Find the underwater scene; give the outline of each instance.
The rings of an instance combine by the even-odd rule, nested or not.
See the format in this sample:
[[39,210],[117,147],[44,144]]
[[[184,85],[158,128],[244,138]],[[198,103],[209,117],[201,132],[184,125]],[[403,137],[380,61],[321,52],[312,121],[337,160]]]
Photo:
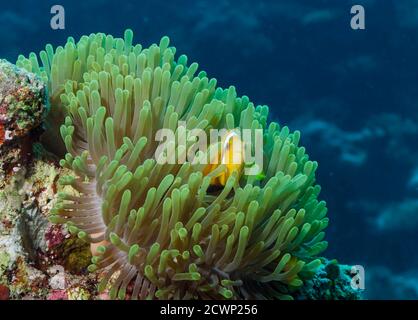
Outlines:
[[283,299],[302,300],[418,300],[418,0],[279,0],[71,1],[41,1],[18,0],[2,3],[0,19],[0,300],[225,300]]

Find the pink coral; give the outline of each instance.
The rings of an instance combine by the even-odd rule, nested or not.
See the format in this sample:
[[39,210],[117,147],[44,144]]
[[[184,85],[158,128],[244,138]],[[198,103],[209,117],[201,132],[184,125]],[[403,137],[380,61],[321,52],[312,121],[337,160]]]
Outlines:
[[65,237],[65,235],[62,229],[62,225],[53,225],[49,226],[45,234],[45,238],[47,242],[48,246],[49,250],[50,249],[60,244],[64,241]]
[[48,300],[68,300],[68,296],[66,292],[66,290],[53,290],[49,295],[47,299]]
[[0,300],[8,300],[9,298],[10,292],[8,287],[4,285],[1,285],[0,283]]

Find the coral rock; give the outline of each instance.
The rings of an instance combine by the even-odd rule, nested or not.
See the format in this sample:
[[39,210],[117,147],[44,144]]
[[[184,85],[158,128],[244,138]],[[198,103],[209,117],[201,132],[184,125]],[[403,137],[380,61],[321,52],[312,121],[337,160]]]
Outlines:
[[322,257],[323,263],[321,266],[316,272],[313,278],[307,281],[304,286],[295,293],[294,296],[297,300],[356,300],[362,299],[363,290],[353,287],[351,283],[354,275],[350,266],[338,264],[337,260],[328,260]]
[[31,152],[32,144],[31,133],[41,126],[46,110],[47,92],[45,83],[36,75],[0,59],[0,180],[2,185],[9,173],[15,172],[26,166],[28,156]]
[[67,294],[65,290],[53,290],[49,296],[48,296],[47,300],[68,300],[68,298]]
[[9,296],[10,292],[8,287],[3,285],[0,285],[0,300],[8,300],[9,298]]
[[46,95],[46,89],[42,80],[34,74],[19,68],[5,60],[0,60],[0,132],[4,134],[0,138],[0,146],[5,141],[14,139],[17,137],[25,136],[28,132],[41,124],[46,104],[45,93]]

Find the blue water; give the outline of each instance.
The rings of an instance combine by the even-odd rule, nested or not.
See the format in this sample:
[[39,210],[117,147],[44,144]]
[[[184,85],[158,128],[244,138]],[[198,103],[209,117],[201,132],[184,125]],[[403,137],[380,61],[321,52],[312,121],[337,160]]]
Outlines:
[[[68,36],[78,37],[93,32],[105,32],[121,37],[125,28],[133,28],[136,43],[149,44],[159,41],[161,36],[168,35],[180,53],[185,53],[222,86],[236,85],[239,94],[246,94],[257,104],[269,104],[273,120],[302,131],[302,141],[311,157],[319,162],[318,182],[323,187],[322,198],[328,202],[330,222],[327,235],[330,245],[325,255],[336,258],[342,263],[364,265],[366,274],[366,294],[367,298],[418,299],[418,258],[416,247],[418,236],[418,89],[418,0],[353,1],[343,0],[313,0],[165,1],[44,1],[37,3],[27,0],[3,2],[0,12],[0,57],[15,61],[18,54],[41,50],[46,43],[63,44]],[[63,5],[66,11],[66,29],[54,31],[50,27],[50,7],[57,3]],[[362,4],[366,12],[366,30],[352,30],[350,26],[350,9],[353,4]]]

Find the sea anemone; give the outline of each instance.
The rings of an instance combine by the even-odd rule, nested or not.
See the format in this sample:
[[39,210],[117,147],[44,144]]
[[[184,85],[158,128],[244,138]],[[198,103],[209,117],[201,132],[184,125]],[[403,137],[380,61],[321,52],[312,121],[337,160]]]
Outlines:
[[[317,257],[327,246],[323,231],[328,223],[326,203],[317,199],[320,189],[315,183],[316,162],[310,161],[304,147],[299,146],[300,133],[267,121],[268,106],[255,106],[246,96],[238,97],[234,86],[224,89],[217,87],[215,79],[209,79],[204,71],[197,73],[198,63],[189,64],[186,55],[175,58],[176,48],[169,46],[169,37],[163,37],[158,45],[154,43],[148,48],[132,44],[133,32],[127,29],[123,39],[100,33],[82,37],[77,43],[70,37],[65,46],[54,49],[50,44],[40,54],[41,68],[36,54],[31,53],[28,58],[20,56],[16,64],[40,75],[48,84],[50,105],[47,135],[56,140],[53,146],[59,155],[62,149],[53,133],[54,127],[59,128],[66,150],[61,165],[72,170],[73,174],[60,178],[60,185],[65,186],[49,219],[55,223],[66,223],[73,234],[97,246],[89,271],[101,270],[105,273],[98,289],[103,292],[110,283],[110,297],[122,299],[128,296],[134,299],[208,299],[291,298],[291,294],[313,275],[322,262]],[[243,166],[211,165],[190,162],[162,164],[154,156],[159,144],[154,137],[160,128],[171,129],[177,137],[182,136],[180,121],[186,124],[184,129],[200,128],[208,133],[212,129],[263,129],[263,174],[257,176],[243,174]],[[193,141],[185,146],[174,146],[175,157],[182,158]]]

